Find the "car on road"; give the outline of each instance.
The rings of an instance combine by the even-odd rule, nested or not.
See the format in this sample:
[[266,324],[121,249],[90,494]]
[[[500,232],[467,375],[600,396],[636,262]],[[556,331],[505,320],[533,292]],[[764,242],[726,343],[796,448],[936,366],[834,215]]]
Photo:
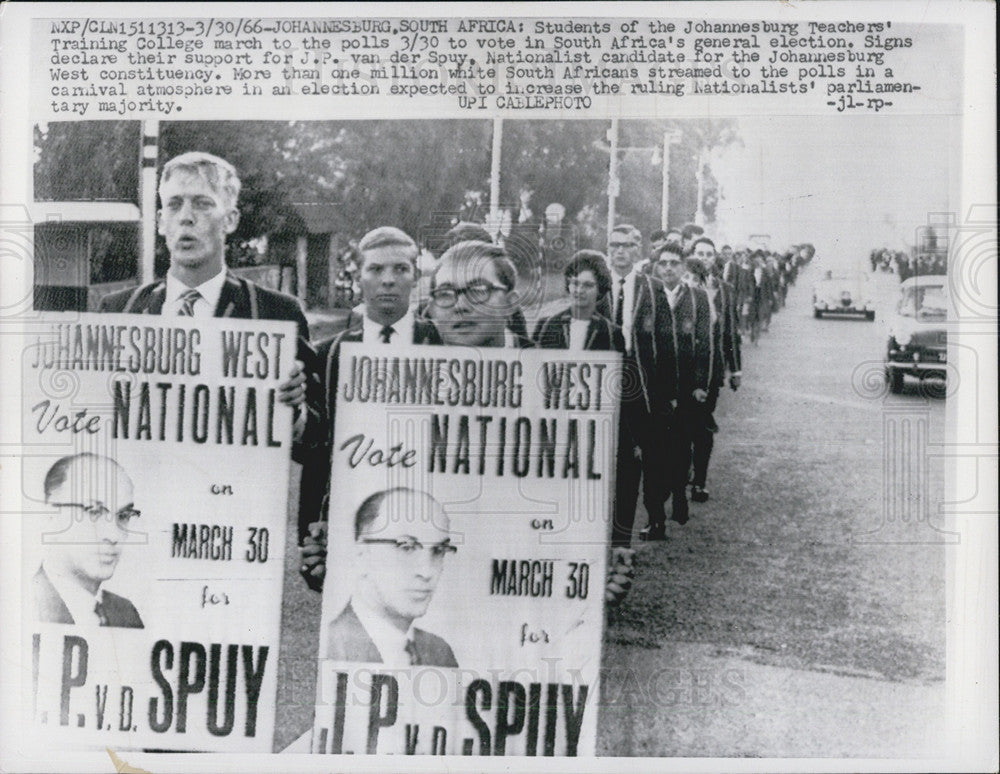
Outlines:
[[946,380],[947,348],[946,324],[948,304],[947,279],[942,275],[920,275],[900,283],[898,301],[890,324],[885,361],[885,377],[892,393],[901,393],[905,376],[910,375],[922,379],[932,377]]
[[826,315],[863,315],[868,321],[875,321],[875,309],[872,297],[871,281],[865,273],[836,274],[829,272],[813,286],[813,303],[814,317],[818,319]]

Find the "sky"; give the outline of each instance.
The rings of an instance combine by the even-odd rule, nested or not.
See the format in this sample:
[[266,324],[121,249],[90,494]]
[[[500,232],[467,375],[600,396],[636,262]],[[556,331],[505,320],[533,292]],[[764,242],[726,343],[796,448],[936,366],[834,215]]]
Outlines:
[[915,242],[916,227],[926,224],[928,213],[956,210],[957,202],[960,138],[958,121],[946,116],[870,116],[795,116],[738,118],[743,145],[731,146],[712,158],[712,169],[724,192],[713,231],[725,242],[741,242],[750,234],[770,233],[770,247],[780,250],[792,243],[808,241],[816,245],[818,254],[830,267],[862,267],[874,247],[906,249]]

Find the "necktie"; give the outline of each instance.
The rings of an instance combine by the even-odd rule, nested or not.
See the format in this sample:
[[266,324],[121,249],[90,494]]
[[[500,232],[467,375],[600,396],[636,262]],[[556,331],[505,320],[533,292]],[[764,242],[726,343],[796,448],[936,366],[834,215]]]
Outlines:
[[623,323],[624,288],[625,280],[626,279],[622,278],[618,280],[618,289],[615,307],[615,323],[618,327],[622,327]]
[[94,611],[98,618],[100,626],[109,626],[109,620],[102,602],[96,601]]
[[405,646],[405,650],[409,656],[411,665],[420,665],[421,663],[419,653],[413,640],[408,639]]
[[195,289],[189,289],[180,296],[181,306],[179,315],[182,316],[192,317],[195,303],[202,297],[199,291]]
[[390,343],[392,334],[396,333],[395,332],[393,327],[387,325],[382,328],[380,332],[381,339],[383,343],[388,344]]

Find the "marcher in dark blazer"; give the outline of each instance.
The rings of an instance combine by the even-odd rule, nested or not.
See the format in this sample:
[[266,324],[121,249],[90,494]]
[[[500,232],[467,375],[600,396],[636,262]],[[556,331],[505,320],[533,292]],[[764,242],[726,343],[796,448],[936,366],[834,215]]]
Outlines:
[[[624,433],[618,458],[616,515],[612,535],[613,546],[629,546],[641,479],[643,501],[651,523],[665,527],[664,501],[666,497],[664,474],[666,462],[666,440],[677,399],[677,374],[674,351],[668,337],[670,317],[660,280],[638,269],[642,245],[641,234],[631,225],[616,226],[609,238],[609,262],[612,273],[611,306],[615,324],[621,322],[625,347],[621,419]],[[663,539],[666,533],[658,528],[655,539]]]
[[[711,376],[712,346],[710,306],[705,292],[681,281],[685,268],[679,249],[673,245],[665,245],[659,255],[653,271],[663,280],[666,313],[668,317],[667,335],[675,369],[676,397],[676,413],[667,435],[667,459],[664,468],[668,493],[672,500],[671,519],[680,524],[686,523],[689,516],[686,490],[691,459],[691,429],[703,415],[702,404],[707,400]],[[657,539],[663,530],[663,525],[651,522],[646,539]]]
[[710,456],[714,445],[714,436],[719,428],[713,416],[720,391],[728,371],[730,385],[734,391],[739,387],[741,363],[740,338],[735,308],[735,290],[720,278],[721,268],[716,265],[714,243],[704,236],[695,242],[689,266],[699,286],[705,290],[714,311],[712,322],[712,357],[708,396],[704,403],[693,407],[701,412],[701,418],[694,418],[691,424],[692,460],[691,499],[696,502],[706,502],[710,495],[705,487]]
[[298,335],[296,364],[288,380],[278,387],[278,400],[294,407],[304,416],[307,401],[318,399],[318,380],[314,353],[308,342],[308,326],[299,302],[294,298],[233,275],[225,266],[225,241],[239,223],[238,197],[241,185],[236,169],[224,159],[203,152],[189,152],[173,158],[163,166],[159,187],[158,233],[165,239],[170,256],[170,267],[164,279],[108,295],[101,300],[98,311],[181,316],[285,320],[295,321]]
[[539,347],[547,349],[570,349],[572,320],[587,321],[585,335],[579,343],[579,348],[586,350],[615,351],[624,352],[624,339],[620,329],[609,320],[597,312],[598,300],[607,296],[610,290],[611,281],[605,257],[597,251],[581,250],[573,256],[564,268],[565,286],[572,306],[561,312],[538,321],[532,338]]

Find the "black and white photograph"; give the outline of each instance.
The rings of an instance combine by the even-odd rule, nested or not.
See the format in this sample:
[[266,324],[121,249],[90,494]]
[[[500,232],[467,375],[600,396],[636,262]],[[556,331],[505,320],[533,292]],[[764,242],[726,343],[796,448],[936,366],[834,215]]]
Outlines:
[[84,10],[25,2],[15,20],[24,40],[5,55],[24,71],[23,105],[3,90],[2,253],[4,622],[3,716],[24,731],[21,747],[4,744],[3,770],[64,769],[77,752],[90,770],[120,770],[407,769],[405,755],[443,755],[456,771],[573,756],[585,771],[621,769],[990,770],[996,759],[996,598],[996,311],[995,110],[972,69],[996,58],[974,27],[996,9],[976,2],[943,3],[924,18],[897,3],[828,2],[778,9],[762,3],[624,5],[621,9],[483,6],[348,9],[164,6],[152,17],[117,3]]

